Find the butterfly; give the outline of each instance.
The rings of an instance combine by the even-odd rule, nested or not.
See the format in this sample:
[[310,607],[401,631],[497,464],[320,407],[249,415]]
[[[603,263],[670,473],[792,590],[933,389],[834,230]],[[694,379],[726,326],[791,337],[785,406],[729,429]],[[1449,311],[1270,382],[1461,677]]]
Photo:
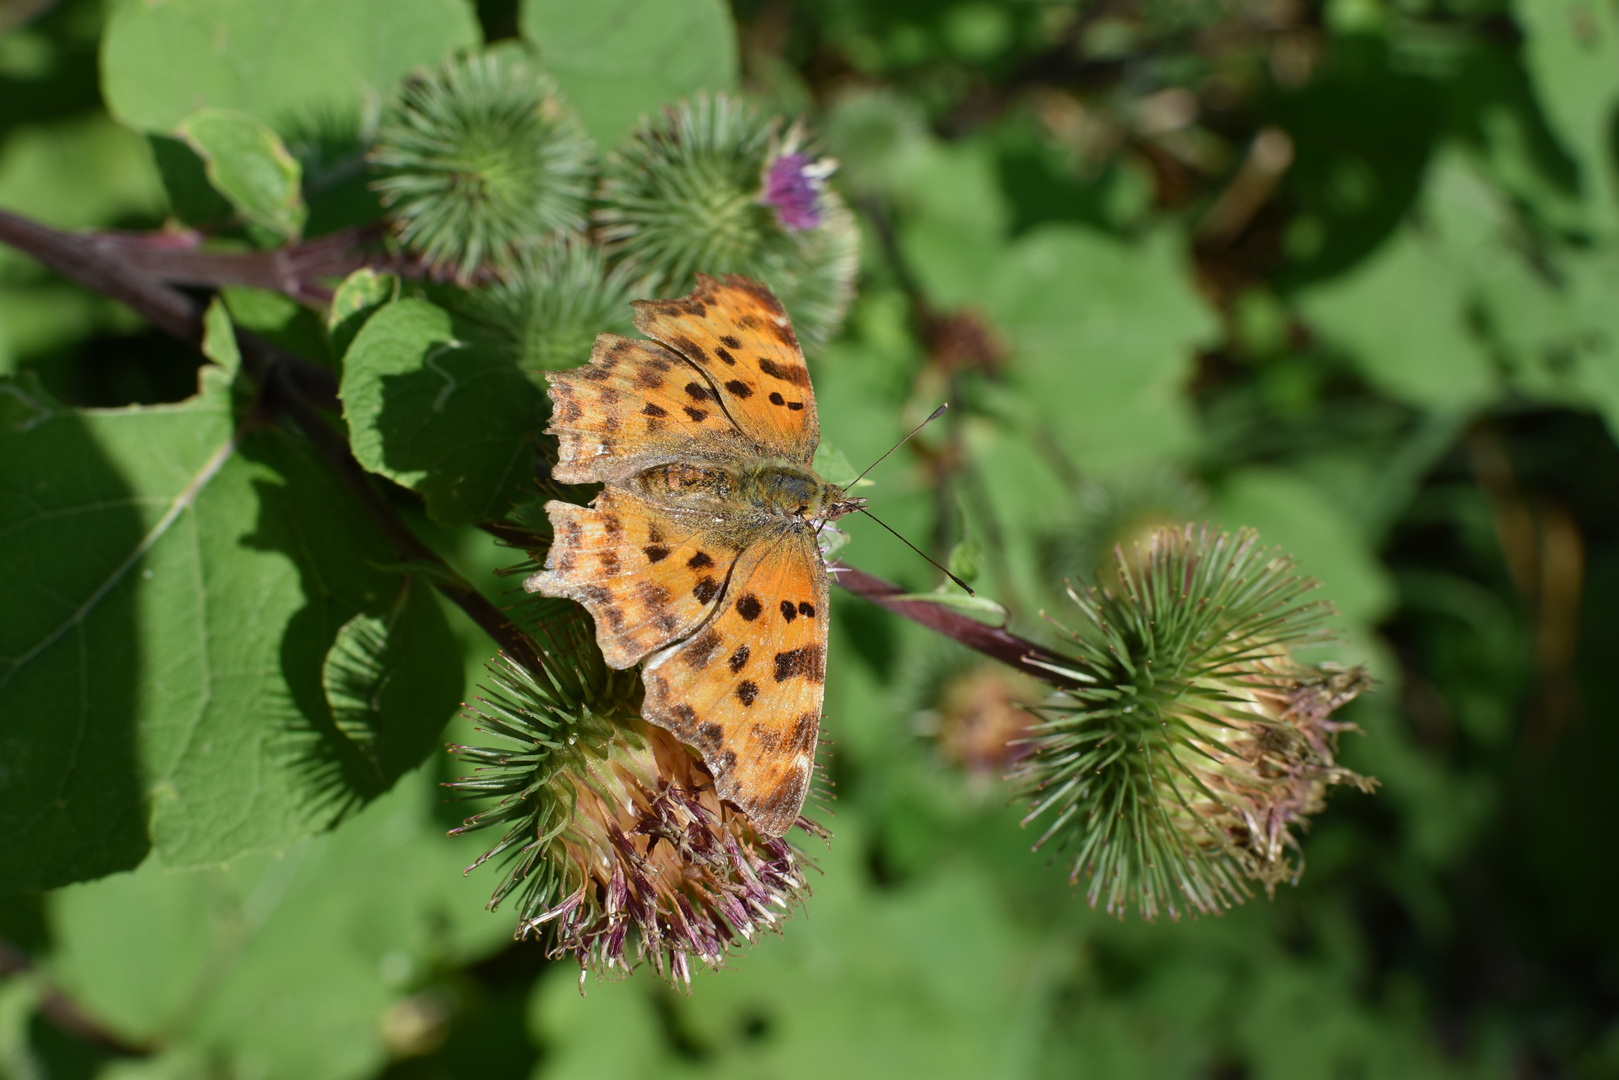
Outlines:
[[695,290],[680,299],[635,302],[634,325],[650,342],[601,333],[587,365],[547,374],[559,455],[552,477],[562,483],[606,485],[588,507],[552,500],[545,505],[555,536],[543,568],[524,581],[528,591],[582,602],[594,619],[597,641],[609,665],[620,670],[641,663],[645,694],[642,716],[700,752],[721,797],[743,810],[763,834],[779,838],[797,821],[812,779],[823,697],[828,619],[828,573],[818,541],[821,526],[865,506],[810,468],[820,438],[817,410],[804,358],[785,310],[765,285],[735,274],[719,279],[699,274]]

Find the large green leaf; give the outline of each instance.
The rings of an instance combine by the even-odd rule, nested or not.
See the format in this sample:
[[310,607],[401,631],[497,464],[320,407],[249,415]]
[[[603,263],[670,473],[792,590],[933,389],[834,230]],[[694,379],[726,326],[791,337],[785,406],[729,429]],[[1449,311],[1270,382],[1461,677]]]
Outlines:
[[509,918],[482,910],[488,882],[460,875],[480,850],[477,840],[447,840],[432,818],[428,802],[436,798],[431,776],[418,772],[334,833],[298,845],[281,857],[248,856],[223,869],[177,872],[151,861],[136,872],[62,890],[50,900],[57,945],[50,975],[104,1023],[129,1040],[160,1042],[172,1052],[185,1049],[230,1061],[232,1074],[336,1080],[371,1073],[386,1060],[383,1019],[439,964],[476,960],[510,936]]
[[576,3],[571,0],[523,0],[520,17],[521,32],[537,49],[541,61],[580,116],[590,134],[603,149],[610,149],[632,130],[640,118],[699,91],[723,91],[735,88],[738,70],[736,34],[727,5],[720,0],[604,0],[594,3]]
[[545,398],[507,352],[458,336],[450,314],[428,302],[408,298],[383,306],[365,323],[345,355],[341,395],[356,457],[366,467],[423,493],[430,517],[443,524],[458,524],[501,517],[533,472],[536,433],[544,426]]
[[1369,380],[1391,397],[1420,406],[1460,411],[1480,406],[1498,394],[1498,383],[1484,352],[1467,325],[1467,280],[1440,238],[1408,227],[1369,259],[1349,273],[1313,288],[1300,299],[1305,312],[1329,340],[1345,348]]
[[1082,228],[1053,225],[1030,232],[985,272],[986,304],[995,326],[1006,334],[1013,348],[1012,363],[1025,404],[1080,468],[1106,468],[1132,461],[1163,458],[1186,451],[1193,437],[1192,414],[1182,390],[1190,377],[1196,346],[1214,340],[1219,330],[1213,316],[1189,286],[1187,268],[1175,238],[1166,233],[1131,246]]
[[359,117],[368,97],[373,100],[416,66],[433,64],[454,50],[478,44],[481,35],[470,4],[458,0],[146,0],[120,0],[113,7],[102,43],[102,90],[112,114],[136,128],[166,134],[196,110],[210,106],[245,111],[281,128],[334,115]]
[[0,602],[9,615],[0,624],[0,837],[9,856],[0,867],[0,890],[42,889],[135,866],[155,846],[171,865],[218,862],[246,850],[282,848],[380,791],[423,756],[460,697],[460,662],[440,609],[424,588],[406,609],[415,691],[398,699],[385,775],[348,749],[322,693],[322,663],[341,626],[360,612],[386,613],[398,605],[404,582],[385,568],[392,552],[298,437],[271,428],[238,434],[223,370],[207,368],[199,396],[174,406],[79,411],[63,408],[27,382],[0,383]]

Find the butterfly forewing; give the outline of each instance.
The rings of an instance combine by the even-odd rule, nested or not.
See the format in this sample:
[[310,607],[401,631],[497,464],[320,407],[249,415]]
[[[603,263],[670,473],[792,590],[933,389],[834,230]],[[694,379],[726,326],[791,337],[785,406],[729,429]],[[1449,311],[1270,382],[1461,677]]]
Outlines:
[[681,299],[636,302],[635,328],[683,355],[706,374],[719,400],[741,431],[765,455],[808,465],[819,442],[818,420],[807,367],[785,310],[771,293],[760,284],[733,274],[719,280],[699,273],[697,289]]
[[596,339],[590,362],[579,368],[546,374],[554,409],[549,432],[559,439],[559,459],[552,476],[563,484],[625,481],[650,466],[671,461],[727,461],[759,453],[716,402],[707,377],[679,355],[655,343],[602,334]]

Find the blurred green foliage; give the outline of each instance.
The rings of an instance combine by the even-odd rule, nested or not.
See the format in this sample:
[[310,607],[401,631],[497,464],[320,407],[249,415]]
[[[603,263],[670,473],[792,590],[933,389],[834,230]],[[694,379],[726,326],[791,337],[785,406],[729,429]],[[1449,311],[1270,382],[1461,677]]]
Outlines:
[[[479,848],[441,836],[461,815],[435,788],[452,770],[429,746],[471,736],[453,708],[479,681],[493,645],[393,558],[295,434],[275,425],[237,430],[225,348],[197,382],[200,359],[109,301],[0,250],[0,719],[0,1076],[23,1078],[668,1076],[1619,1077],[1619,932],[1609,920],[1619,874],[1619,714],[1601,699],[1619,615],[1619,16],[1608,0],[1126,0],[1072,4],[1014,0],[624,0],[586,5],[542,1],[0,0],[0,206],[62,228],[155,229],[167,220],[234,231],[239,246],[375,220],[361,152],[396,79],[479,41],[525,40],[605,153],[644,115],[685,94],[738,89],[765,108],[808,120],[843,164],[834,181],[863,228],[860,291],[841,335],[810,354],[825,440],[859,467],[946,399],[952,412],[878,470],[868,494],[891,524],[939,556],[976,544],[979,584],[1030,635],[1111,540],[1159,518],[1198,512],[1293,552],[1344,615],[1331,658],[1370,664],[1381,685],[1347,710],[1346,765],[1383,782],[1375,797],[1341,790],[1305,840],[1303,880],[1215,919],[1152,924],[1103,918],[1029,844],[1003,786],[953,757],[949,683],[973,658],[848,596],[835,596],[826,711],[834,834],[806,911],[683,998],[648,976],[588,987],[481,908],[494,875],[457,876]],[[420,421],[409,448],[376,436],[370,466],[425,495],[389,495],[421,535],[494,600],[512,599],[493,570],[519,560],[472,525],[517,488],[510,417],[538,409],[536,385],[477,342],[445,354],[499,411],[493,424],[440,413],[420,373],[357,365],[342,380],[357,449],[387,400]],[[450,341],[450,316],[416,299],[361,327],[388,284],[346,299],[332,350],[320,318],[277,294],[231,289],[215,312],[326,365],[416,320]],[[345,641],[384,623],[410,681],[387,725],[327,700]],[[850,520],[849,561],[920,592],[934,573],[874,525]],[[259,168],[209,182],[210,146]]]

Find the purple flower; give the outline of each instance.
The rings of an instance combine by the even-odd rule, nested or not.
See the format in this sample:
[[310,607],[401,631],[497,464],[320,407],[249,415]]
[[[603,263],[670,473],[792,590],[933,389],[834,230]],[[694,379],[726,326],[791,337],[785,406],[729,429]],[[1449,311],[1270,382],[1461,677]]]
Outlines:
[[767,168],[764,181],[764,190],[760,201],[775,208],[778,221],[787,229],[798,231],[817,227],[821,222],[820,193],[835,164],[829,159],[813,161],[805,154],[795,152],[779,155]]

